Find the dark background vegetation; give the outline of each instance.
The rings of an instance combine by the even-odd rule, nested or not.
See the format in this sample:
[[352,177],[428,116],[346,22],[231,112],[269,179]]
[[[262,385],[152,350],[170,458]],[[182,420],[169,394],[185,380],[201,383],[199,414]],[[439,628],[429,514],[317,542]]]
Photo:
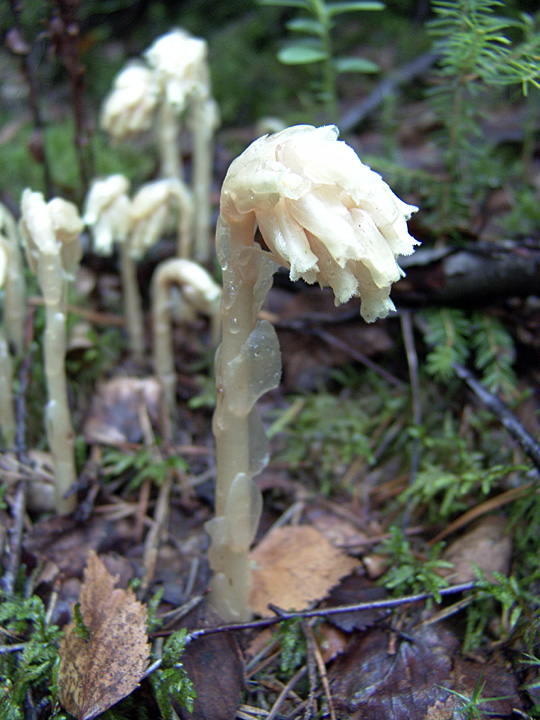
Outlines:
[[[315,289],[292,287],[285,273],[278,274],[269,304],[280,336],[284,368],[283,386],[261,403],[275,455],[264,478],[265,510],[261,534],[294,504],[306,524],[322,510],[367,532],[366,546],[355,553],[387,569],[369,589],[395,596],[427,590],[436,594],[444,585],[445,544],[463,536],[484,516],[495,522],[495,539],[509,538],[508,568],[498,576],[476,576],[477,592],[457,608],[446,630],[423,628],[425,604],[397,612],[386,626],[377,619],[340,628],[346,635],[343,656],[333,667],[333,687],[344,717],[369,717],[353,702],[355,677],[368,677],[374,663],[386,670],[391,641],[419,651],[413,660],[404,649],[386,679],[376,678],[381,704],[371,718],[426,717],[432,698],[423,686],[424,668],[435,666],[430,689],[450,682],[444,668],[453,666],[452,685],[462,694],[452,717],[540,717],[540,623],[538,615],[540,568],[538,471],[540,324],[539,286],[540,168],[540,90],[531,85],[526,97],[519,82],[497,83],[497,77],[466,71],[442,74],[443,63],[431,61],[422,72],[410,73],[342,135],[406,200],[420,207],[409,226],[423,248],[403,263],[408,275],[391,292],[400,313],[368,329],[358,318],[358,306],[334,311],[331,298]],[[213,89],[223,119],[216,138],[214,187],[216,215],[221,181],[231,160],[259,135],[257,122],[270,115],[288,124],[328,122],[316,94],[317,66],[283,66],[275,55],[290,36],[285,25],[298,11],[238,0],[178,2],[82,1],[76,10],[84,88],[79,88],[88,165],[97,175],[123,171],[136,186],[156,176],[157,164],[151,148],[136,141],[112,148],[98,126],[99,109],[118,71],[174,25],[208,40]],[[0,3],[0,199],[17,215],[22,189],[49,190],[81,204],[85,182],[75,148],[74,99],[61,53],[53,50],[49,21],[61,2]],[[436,14],[429,2],[387,1],[385,11],[350,14],[335,27],[335,54],[360,54],[379,64],[379,73],[338,77],[340,118],[356,112],[389,78],[435,48],[429,27]],[[144,486],[152,504],[175,457],[175,446],[147,448],[138,438],[120,449],[106,449],[95,481],[80,489],[89,529],[51,526],[37,513],[28,520],[22,575],[39,564],[40,545],[53,553],[58,534],[73,535],[79,577],[100,505],[138,508]],[[81,429],[100,379],[151,374],[151,368],[133,366],[118,326],[92,328],[90,347],[79,346],[67,357],[82,476],[91,475],[90,446]],[[184,426],[176,442],[211,448],[212,362],[196,340],[208,330],[201,321],[194,329],[177,328],[179,399]],[[279,630],[284,662],[277,659],[252,680],[243,699],[267,710],[309,654],[309,644],[298,625]],[[202,569],[195,587],[202,593],[208,579],[202,525],[211,513],[212,483],[202,481],[187,496],[180,491],[171,501],[176,525],[173,546],[180,556],[193,537]],[[32,361],[26,430],[28,446],[45,447],[41,414],[46,395],[40,361],[42,317],[38,308],[31,346]],[[113,301],[98,306],[96,293],[78,300],[89,311],[118,312],[117,259],[98,262],[88,252],[84,263],[94,279],[103,271]],[[106,531],[115,543],[141,574],[141,546],[112,519]],[[146,684],[131,706],[121,706],[114,718],[141,717],[158,710]],[[508,0],[497,9],[513,20],[539,11],[535,0]],[[22,611],[17,631],[26,640],[44,619],[40,607]],[[188,457],[177,464],[197,478],[212,476],[212,460]],[[50,718],[50,706],[32,712],[23,697],[21,714],[6,715],[6,720]],[[154,265],[171,247],[141,262],[140,285],[146,290]],[[212,682],[196,658],[191,666],[201,695]],[[241,667],[237,646],[221,648],[220,663]],[[159,580],[177,601],[179,596],[173,571],[164,568]],[[26,57],[37,85],[33,96],[21,73],[21,56]],[[465,540],[473,561],[483,568],[479,539]],[[61,626],[70,611],[67,593],[59,602],[55,620]],[[2,680],[22,667],[3,654]],[[397,711],[393,699],[407,677],[409,695]],[[306,704],[316,690],[306,682],[297,689]],[[500,689],[510,699],[506,705],[486,704]],[[50,188],[40,162],[44,150],[50,162]],[[524,39],[515,25],[506,32],[516,45]],[[465,88],[463,110],[455,111],[458,88]],[[42,127],[37,128],[30,101],[35,99]],[[52,589],[45,583],[38,592],[47,603]],[[303,712],[292,701],[284,717]],[[183,138],[188,169],[190,157],[189,138]],[[51,684],[41,677],[36,696]],[[350,596],[340,590],[338,603],[350,602]],[[474,678],[473,686],[461,683],[462,675]],[[353,588],[353,602],[366,589]],[[9,523],[9,501],[2,518]],[[20,587],[32,587],[25,576]]]

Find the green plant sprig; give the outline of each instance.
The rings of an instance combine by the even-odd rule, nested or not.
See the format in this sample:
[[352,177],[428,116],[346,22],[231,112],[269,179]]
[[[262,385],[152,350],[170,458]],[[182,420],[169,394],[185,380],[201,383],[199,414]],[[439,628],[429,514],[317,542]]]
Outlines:
[[[497,0],[431,0],[435,17],[427,23],[427,29],[433,40],[433,48],[440,56],[436,85],[429,95],[433,108],[443,125],[440,141],[447,172],[447,178],[433,196],[438,231],[449,232],[467,222],[472,204],[481,201],[489,188],[501,183],[501,171],[493,152],[492,142],[488,140],[480,125],[483,115],[479,98],[490,88],[521,85],[526,95],[530,86],[537,87],[540,81],[540,32],[534,19],[524,13],[517,19],[496,14],[505,4]],[[514,42],[509,37],[510,33],[522,39]]]
[[472,503],[484,499],[508,477],[523,471],[525,466],[516,466],[511,460],[509,452],[495,461],[492,452],[477,449],[469,439],[461,436],[454,420],[448,412],[442,420],[441,432],[428,431],[425,427],[412,429],[410,433],[421,441],[422,457],[419,469],[412,484],[400,495],[400,502],[408,504],[410,510],[421,507],[429,519],[436,522],[453,516],[470,508]]
[[487,578],[485,574],[479,567],[474,567],[478,578],[475,584],[475,596],[467,611],[465,634],[463,645],[464,654],[478,647],[484,642],[487,628],[492,623],[495,610],[499,605],[501,609],[498,633],[504,639],[519,636],[527,649],[535,652],[538,647],[538,613],[540,602],[537,595],[536,586],[538,580],[537,573],[532,577],[519,578],[515,575],[507,576],[496,571],[491,572],[491,578]]
[[189,469],[188,463],[183,459],[174,455],[161,458],[155,448],[142,446],[138,451],[132,454],[111,447],[105,450],[103,460],[103,472],[109,479],[119,478],[125,475],[129,477],[126,489],[127,494],[138,489],[143,482],[147,479],[161,487],[169,472],[177,470],[184,472]]
[[406,539],[402,530],[393,525],[390,529],[390,538],[381,545],[380,553],[389,557],[390,567],[381,579],[381,583],[388,590],[400,595],[410,592],[414,593],[424,591],[432,594],[435,602],[440,603],[442,597],[440,591],[449,585],[448,580],[439,574],[440,570],[453,568],[452,563],[443,560],[438,557],[442,548],[442,544],[438,544],[430,548],[427,558],[422,558],[413,551],[410,541]]
[[0,717],[10,720],[23,720],[26,716],[26,708],[27,692],[32,691],[34,699],[48,698],[52,703],[54,693],[51,693],[51,681],[58,663],[58,644],[63,633],[57,626],[48,622],[45,606],[38,596],[34,595],[29,598],[14,596],[4,598],[0,606],[0,624],[9,640],[9,644],[21,645],[17,652],[1,652],[0,657]]
[[422,318],[425,324],[424,337],[430,349],[426,357],[426,371],[437,380],[447,383],[455,374],[455,364],[464,365],[472,353],[475,367],[481,374],[481,381],[491,393],[501,392],[507,401],[516,397],[517,380],[513,367],[515,356],[515,348],[513,338],[500,321],[488,313],[478,312],[468,314],[461,310],[449,308],[438,308],[422,312]]
[[347,0],[343,2],[325,2],[325,0],[259,0],[259,4],[296,9],[301,12],[298,16],[287,22],[286,27],[290,32],[304,35],[302,39],[288,42],[278,53],[278,60],[286,65],[305,65],[320,64],[321,74],[319,85],[319,97],[322,101],[328,121],[337,123],[339,118],[338,108],[337,75],[344,73],[378,73],[379,67],[369,59],[353,56],[334,57],[332,33],[335,26],[335,20],[342,14],[360,11],[375,11],[384,9],[384,4],[376,0]]
[[149,675],[150,680],[162,717],[166,720],[171,720],[174,716],[171,703],[171,697],[190,712],[193,712],[194,701],[197,696],[194,686],[188,677],[180,659],[184,651],[186,640],[187,630],[184,628],[179,631],[173,632],[164,644],[161,664],[159,668]]
[[481,705],[493,702],[508,699],[506,696],[483,698],[482,695],[486,682],[482,682],[482,676],[480,676],[470,697],[449,688],[438,686],[454,696],[461,705],[462,714],[459,715],[466,720],[480,720],[487,715],[493,715],[487,710],[483,710]]

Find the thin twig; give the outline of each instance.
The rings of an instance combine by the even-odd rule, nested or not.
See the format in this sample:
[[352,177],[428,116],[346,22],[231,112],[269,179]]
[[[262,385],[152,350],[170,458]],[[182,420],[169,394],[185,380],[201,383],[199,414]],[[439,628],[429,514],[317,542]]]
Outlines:
[[266,720],[275,720],[281,706],[289,694],[306,673],[306,667],[304,666],[295,674],[283,689],[279,695],[266,718]]
[[[286,611],[269,604],[270,609],[277,613],[276,617],[268,618],[249,622],[225,624],[220,626],[196,629],[188,633],[185,638],[185,646],[192,642],[209,635],[227,632],[266,628],[289,619],[305,619],[319,617],[325,617],[353,612],[359,612],[376,609],[389,609],[434,598],[434,594],[425,592],[402,597],[350,605],[304,611]],[[438,593],[442,598],[450,595],[469,591],[475,588],[476,582],[472,581],[440,589]],[[157,659],[145,672],[143,679],[159,668],[163,660]]]
[[425,73],[438,60],[438,54],[431,52],[426,52],[389,75],[364,99],[342,116],[339,124],[340,130],[344,133],[350,132],[365,118],[375,110],[389,96],[395,93],[399,86],[408,83],[416,77]]
[[20,556],[24,523],[25,509],[25,483],[22,479],[17,485],[14,497],[11,506],[11,514],[13,519],[13,523],[9,531],[9,546],[7,566],[1,579],[2,587],[6,595],[12,595],[14,591],[20,565]]
[[379,375],[388,383],[401,390],[405,390],[407,386],[403,381],[396,377],[355,348],[318,326],[322,323],[336,325],[350,321],[352,317],[356,318],[357,312],[352,316],[348,313],[341,313],[338,317],[327,313],[319,313],[292,320],[280,320],[273,317],[273,323],[278,330],[292,330],[305,333],[319,338],[329,345],[349,354],[355,360]]
[[532,483],[528,483],[515,488],[513,488],[487,500],[466,512],[444,528],[440,533],[429,541],[429,545],[434,545],[481,516],[518,499],[528,493],[532,487]]
[[28,88],[28,103],[34,127],[31,143],[32,156],[42,165],[46,197],[51,198],[53,191],[52,174],[44,140],[44,133],[45,125],[39,104],[38,87],[31,58],[31,47],[25,37],[21,17],[23,9],[23,4],[17,0],[11,0],[10,5],[13,18],[13,25],[6,35],[6,45],[13,54],[20,57],[22,72]]
[[513,438],[519,443],[523,450],[532,461],[538,470],[540,470],[540,445],[527,431],[506,405],[496,396],[491,393],[483,387],[468,369],[458,364],[454,364],[453,366],[458,376],[464,380],[486,407],[490,411],[495,414],[502,424]]
[[81,0],[55,0],[57,10],[49,24],[49,29],[56,53],[61,60],[70,82],[75,131],[74,143],[84,195],[86,194],[92,172],[91,148],[84,104],[85,77],[86,69],[80,59],[80,28],[77,15]]
[[[304,713],[304,720],[309,720],[315,717],[317,712],[315,697],[315,689],[317,685],[316,660],[315,655],[315,641],[312,629],[306,620],[302,620],[302,628],[306,642],[307,656],[307,667],[309,683],[309,692],[307,702],[307,706]],[[311,635],[309,632],[311,629]]]
[[406,385],[398,378],[393,375],[361,353],[357,350],[330,333],[323,330],[314,328],[307,331],[320,338],[329,344],[341,350],[348,352],[352,358],[361,363],[378,374],[390,384],[400,389],[405,389]]
[[[276,613],[276,617],[267,618],[243,623],[234,623],[213,627],[196,629],[188,633],[186,637],[186,644],[208,635],[224,632],[242,631],[250,629],[260,629],[272,626],[284,620],[295,619],[333,616],[353,612],[361,612],[376,609],[389,609],[434,598],[433,593],[424,592],[413,595],[403,596],[399,598],[392,598],[365,603],[327,608],[321,608],[304,611],[286,611],[269,604],[270,609]],[[437,591],[441,597],[469,591],[475,588],[476,582],[470,582],[447,587]]]
[[145,569],[145,574],[140,586],[140,597],[144,597],[149,588],[154,576],[160,544],[161,537],[169,518],[169,500],[172,483],[172,473],[168,472],[159,491],[154,517],[151,527],[146,539],[143,557],[143,562]]
[[303,625],[304,633],[308,642],[308,646],[311,646],[317,666],[328,705],[331,720],[336,720],[336,717],[325,664],[318,644],[313,631],[312,625],[304,621]]

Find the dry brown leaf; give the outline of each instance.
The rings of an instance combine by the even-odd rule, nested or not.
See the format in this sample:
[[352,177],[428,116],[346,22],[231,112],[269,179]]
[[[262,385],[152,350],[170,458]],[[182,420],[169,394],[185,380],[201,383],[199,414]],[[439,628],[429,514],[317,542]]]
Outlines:
[[512,552],[512,539],[506,528],[507,521],[501,516],[485,516],[469,530],[447,547],[442,555],[443,559],[452,563],[454,568],[444,570],[441,574],[450,577],[453,584],[465,583],[478,579],[474,567],[478,566],[485,574],[488,579],[493,579],[492,572],[494,571],[507,575],[509,571]]
[[[196,642],[187,645],[182,656],[182,663],[196,690],[197,696],[194,701],[193,712],[189,711],[172,699],[172,706],[180,720],[231,720],[235,718],[245,689],[245,677],[243,656],[234,633],[218,633],[201,638]],[[202,601],[188,616],[182,618],[181,626],[189,629],[217,627],[223,621],[211,607]]]
[[117,578],[109,573],[94,551],[90,551],[80,596],[80,611],[83,622],[89,633],[87,640],[77,635],[75,622],[70,622],[60,646],[60,661],[58,675],[59,701],[66,710],[80,720],[90,720],[130,694],[138,685],[147,667],[150,649],[147,639],[145,606],[136,599],[132,590],[114,589]]
[[335,662],[330,670],[331,690],[337,717],[352,720],[445,720],[465,717],[464,705],[459,696],[471,698],[477,686],[482,686],[481,710],[485,717],[511,718],[514,708],[519,711],[522,706],[515,677],[502,663],[497,663],[494,658],[489,664],[465,660],[457,656],[458,643],[456,635],[439,624],[407,630],[407,637],[394,634],[383,628],[374,628],[356,635],[346,650]]
[[309,526],[290,526],[275,529],[264,538],[251,554],[253,584],[250,600],[253,611],[262,616],[269,616],[268,604],[272,603],[284,609],[302,610],[308,607],[312,601],[323,599],[334,585],[342,578],[352,572],[358,565],[358,561],[333,546],[323,534]]
[[92,444],[121,445],[126,442],[137,443],[143,439],[144,435],[141,423],[141,413],[148,416],[153,426],[159,428],[161,391],[160,383],[154,378],[138,378],[121,376],[99,384],[93,398],[89,414],[84,424],[83,433],[87,443]]

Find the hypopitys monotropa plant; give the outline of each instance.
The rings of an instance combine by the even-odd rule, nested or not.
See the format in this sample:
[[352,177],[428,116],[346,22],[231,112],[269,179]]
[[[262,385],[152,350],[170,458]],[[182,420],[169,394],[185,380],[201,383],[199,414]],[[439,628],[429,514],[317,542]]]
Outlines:
[[[187,111],[188,123],[193,139],[192,185],[194,204],[195,243],[194,252],[195,259],[200,262],[208,260],[210,254],[209,237],[211,217],[210,198],[210,186],[212,174],[213,146],[213,136],[219,120],[217,105],[211,96],[210,77],[207,59],[208,50],[206,41],[192,36],[182,28],[177,28],[157,39],[145,53],[146,60],[154,72],[161,98],[158,122],[158,135],[162,158],[162,176],[183,179],[180,167],[181,163],[178,144],[179,122],[178,118]],[[188,258],[190,248],[179,248],[179,257]],[[174,158],[178,167],[172,166]]]
[[191,193],[185,184],[177,178],[169,178],[154,181],[147,183],[140,188],[133,198],[130,216],[132,232],[130,242],[130,252],[134,257],[139,258],[163,236],[167,233],[173,223],[177,223],[177,254],[182,257],[186,257],[191,241],[193,217],[194,210]]
[[60,198],[55,198],[47,203],[41,194],[27,189],[23,192],[21,207],[21,227],[27,260],[31,270],[38,278],[46,310],[46,323],[44,339],[44,355],[48,397],[46,412],[46,426],[48,440],[54,463],[56,508],[59,515],[68,513],[75,509],[76,497],[68,494],[77,479],[74,450],[75,437],[72,427],[68,401],[65,368],[67,299],[68,282],[74,277],[82,256],[82,248],[79,238],[83,225],[76,206]]
[[[10,446],[12,441],[15,429],[15,419],[12,388],[13,380],[13,366],[8,343],[4,329],[0,326],[0,440],[3,446]],[[4,285],[7,272],[8,262],[8,252],[0,233],[0,288]]]
[[[221,303],[222,343],[216,355],[217,405],[213,422],[217,454],[216,504],[215,517],[206,526],[211,539],[209,558],[213,573],[210,601],[227,622],[249,618],[249,550],[257,529],[262,505],[261,493],[252,478],[268,463],[268,445],[263,426],[254,406],[259,396],[278,385],[282,368],[276,331],[268,321],[258,319],[259,310],[271,286],[273,273],[279,264],[288,269],[292,281],[299,279],[333,288],[336,304],[347,302],[353,295],[361,298],[361,316],[370,323],[395,308],[389,297],[391,285],[403,275],[395,256],[412,252],[417,242],[408,232],[406,221],[416,209],[397,198],[381,177],[361,162],[354,150],[338,139],[337,127],[296,126],[256,140],[231,165],[223,183],[215,246],[223,272],[223,290]],[[257,225],[268,250],[263,250],[254,239]]]
[[[101,125],[113,139],[121,141],[134,134],[151,128],[154,116],[157,112],[155,127],[160,159],[160,177],[183,181],[182,158],[179,143],[179,133],[185,115],[193,135],[193,153],[192,174],[193,196],[196,212],[188,218],[194,222],[195,238],[194,254],[198,261],[208,260],[210,252],[210,231],[211,213],[210,190],[213,155],[213,135],[219,120],[217,106],[211,95],[206,41],[192,36],[182,29],[175,29],[157,39],[144,54],[149,67],[139,62],[130,63],[115,79],[112,90],[105,100],[101,114]],[[184,242],[178,246],[178,256],[186,258],[190,255],[191,234],[184,233]]]
[[1,438],[5,446],[9,446],[14,438],[15,420],[12,387],[13,373],[12,353],[20,358],[24,350],[24,327],[26,312],[26,292],[19,233],[15,219],[8,209],[0,202],[0,285],[3,294],[2,313],[2,327],[0,331],[0,428]]
[[130,349],[137,357],[144,354],[144,320],[142,302],[137,275],[137,262],[152,245],[157,242],[168,229],[172,221],[177,221],[178,245],[187,248],[190,243],[193,208],[189,191],[181,181],[173,178],[154,181],[143,185],[131,200],[128,195],[129,181],[123,175],[117,174],[93,181],[85,203],[84,221],[91,228],[94,241],[93,246],[97,254],[110,255],[116,242],[119,250],[124,310],[129,336]]
[[[221,289],[207,271],[195,262],[185,259],[173,258],[164,261],[158,265],[152,277],[151,290],[154,371],[162,386],[167,405],[173,420],[176,408],[176,377],[173,348],[172,329],[173,304],[176,304],[176,316],[183,320],[189,320],[198,312],[210,317],[211,339],[215,349],[218,339],[218,314]],[[179,301],[175,303],[171,291],[173,287],[179,288]]]
[[152,68],[160,99],[157,127],[157,134],[161,157],[161,176],[182,179],[183,173],[179,146],[180,116],[185,110],[194,87],[200,83],[201,67],[206,64],[207,49],[205,40],[193,37],[183,30],[178,28],[156,39],[144,54],[148,64]]
[[24,350],[24,329],[26,314],[26,286],[23,269],[23,262],[20,236],[15,219],[11,212],[0,202],[0,244],[5,252],[6,262],[4,282],[3,319],[7,339],[11,349],[16,356],[20,357]]
[[86,225],[91,228],[93,239],[93,248],[96,253],[102,255],[112,255],[114,244],[118,243],[124,312],[128,331],[130,350],[136,356],[142,356],[144,352],[144,320],[141,295],[138,284],[136,263],[130,251],[131,227],[131,202],[128,195],[130,181],[121,174],[115,174],[103,179],[97,179],[93,182],[86,199],[83,219]]

